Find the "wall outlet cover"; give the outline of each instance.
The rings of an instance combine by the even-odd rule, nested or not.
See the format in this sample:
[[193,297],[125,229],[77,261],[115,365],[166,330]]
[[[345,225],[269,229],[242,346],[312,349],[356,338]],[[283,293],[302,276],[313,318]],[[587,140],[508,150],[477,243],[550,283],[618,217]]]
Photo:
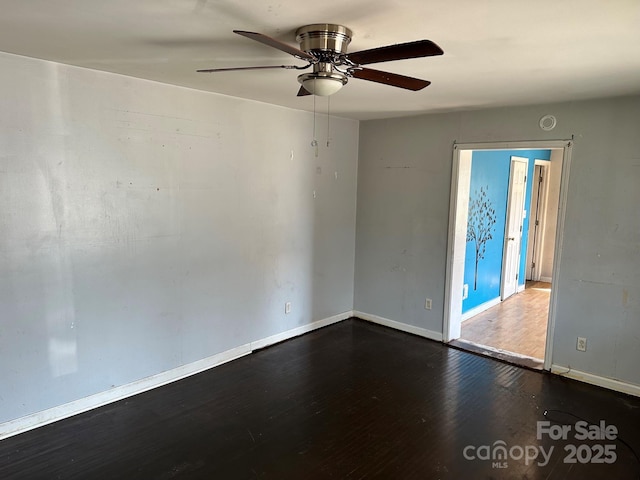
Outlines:
[[587,339],[584,337],[578,337],[577,340],[576,349],[579,351],[585,352],[587,347]]

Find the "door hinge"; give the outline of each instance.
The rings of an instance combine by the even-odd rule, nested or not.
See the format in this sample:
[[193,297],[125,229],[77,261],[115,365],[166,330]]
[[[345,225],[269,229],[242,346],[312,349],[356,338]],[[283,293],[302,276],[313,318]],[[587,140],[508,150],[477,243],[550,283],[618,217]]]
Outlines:
[[535,222],[535,226],[539,226],[539,222],[536,218]]
[[531,267],[531,268],[535,268],[535,262],[532,262]]
[[519,275],[517,272],[516,277],[516,282],[518,279]]

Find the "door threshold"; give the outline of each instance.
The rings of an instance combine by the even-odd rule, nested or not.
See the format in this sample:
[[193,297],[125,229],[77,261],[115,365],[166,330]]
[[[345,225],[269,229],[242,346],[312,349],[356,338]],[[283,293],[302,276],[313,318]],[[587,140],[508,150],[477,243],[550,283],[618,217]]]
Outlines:
[[455,348],[477,354],[490,357],[511,364],[535,370],[542,371],[544,368],[544,360],[540,359],[492,347],[461,339],[456,339],[449,342],[448,345]]

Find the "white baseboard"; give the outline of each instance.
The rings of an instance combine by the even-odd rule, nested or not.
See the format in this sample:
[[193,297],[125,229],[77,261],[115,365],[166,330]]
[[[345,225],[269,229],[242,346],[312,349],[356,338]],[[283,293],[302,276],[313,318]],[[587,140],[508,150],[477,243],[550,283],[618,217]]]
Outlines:
[[351,310],[334,316],[313,322],[269,337],[248,343],[180,367],[148,377],[102,392],[61,405],[0,424],[0,440],[82,413],[179,380],[223,364],[249,354],[253,351],[300,335],[349,318],[354,315]]
[[517,293],[519,293],[525,290],[526,286],[526,284],[522,284],[524,285],[518,285],[517,289]]
[[443,338],[442,333],[433,331],[388,319],[379,316],[358,311],[354,311],[352,316],[374,323],[392,328],[398,330],[413,334],[433,340],[442,342]]
[[600,376],[572,369],[569,367],[553,364],[552,363],[551,370],[552,373],[594,385],[620,392],[640,397],[640,385],[631,384],[618,380]]
[[255,341],[250,343],[251,351],[254,351],[301,335],[312,331],[347,319],[353,316],[353,311],[348,311],[337,315],[313,322],[278,334]]
[[552,277],[545,277],[541,276],[539,280],[540,282],[551,283],[552,283]]
[[83,398],[22,417],[0,424],[0,440],[66,418],[82,413],[167,384],[198,373],[251,353],[250,344],[246,344],[195,362],[123,385]]
[[465,321],[487,310],[488,309],[501,303],[501,297],[497,297],[493,299],[483,303],[463,313],[461,317],[461,321]]

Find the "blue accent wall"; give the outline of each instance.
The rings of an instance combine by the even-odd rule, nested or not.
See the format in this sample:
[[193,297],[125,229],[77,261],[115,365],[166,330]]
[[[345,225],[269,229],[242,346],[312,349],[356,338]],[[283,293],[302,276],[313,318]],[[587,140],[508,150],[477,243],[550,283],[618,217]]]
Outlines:
[[519,285],[525,284],[526,255],[528,238],[530,204],[532,191],[534,164],[535,159],[550,160],[551,150],[484,150],[472,152],[472,163],[469,206],[471,210],[474,201],[481,192],[481,187],[486,196],[485,206],[495,210],[495,222],[491,229],[491,237],[484,245],[484,258],[478,260],[477,277],[477,285],[474,289],[476,270],[476,241],[467,241],[466,249],[464,283],[468,285],[468,298],[463,300],[462,313],[500,296],[500,285],[502,269],[503,251],[511,156],[525,157],[529,159],[525,197],[525,209],[527,214],[523,224],[519,278]]

